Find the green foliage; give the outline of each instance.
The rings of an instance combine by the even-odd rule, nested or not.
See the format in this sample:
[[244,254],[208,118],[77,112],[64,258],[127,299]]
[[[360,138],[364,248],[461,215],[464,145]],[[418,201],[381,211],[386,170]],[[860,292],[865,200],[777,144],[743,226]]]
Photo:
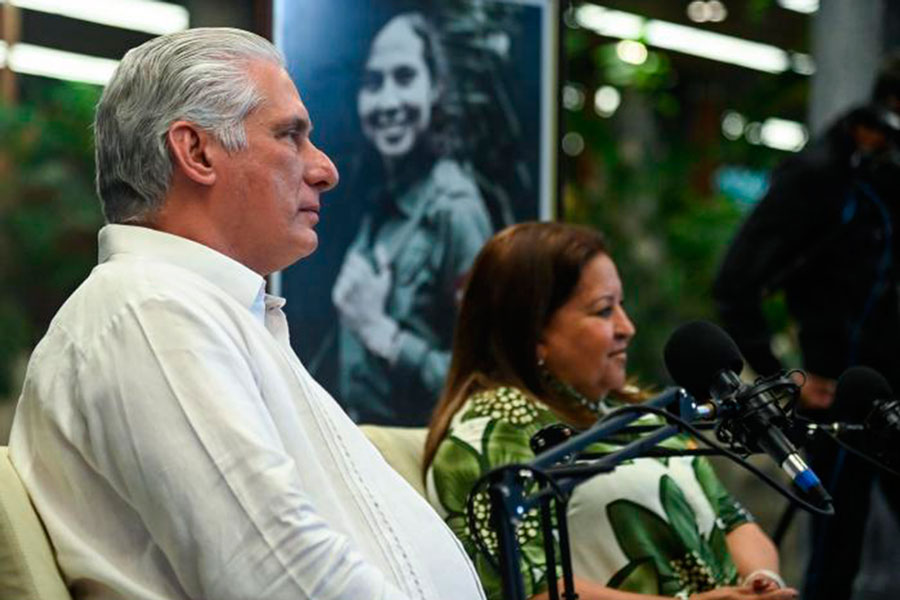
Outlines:
[[101,90],[96,87],[66,83],[55,83],[39,90],[33,102],[16,106],[0,104],[0,219],[0,397],[9,396],[14,383],[11,369],[16,359],[29,351],[43,333],[51,317],[96,262],[96,232],[102,222],[102,216],[93,190],[92,115]]
[[[722,111],[727,108],[740,111],[751,120],[786,114],[804,104],[807,81],[794,75],[761,77],[748,93],[719,104],[691,99],[667,55],[649,48],[646,61],[639,65],[626,64],[618,58],[615,47],[580,29],[566,32],[570,81],[578,81],[586,91],[613,84],[621,93],[623,101],[612,118],[601,118],[593,111],[590,90],[583,109],[565,113],[565,131],[576,131],[584,137],[585,149],[579,156],[565,159],[564,219],[595,226],[607,235],[626,290],[626,307],[639,332],[629,352],[629,370],[641,382],[653,385],[668,380],[662,361],[662,347],[674,328],[688,319],[717,319],[710,286],[730,241],[748,209],[714,189],[713,176],[717,169],[729,164],[765,173],[787,155],[741,140],[727,141],[718,130]],[[777,298],[767,304],[767,313],[780,330],[788,324],[783,304]]]

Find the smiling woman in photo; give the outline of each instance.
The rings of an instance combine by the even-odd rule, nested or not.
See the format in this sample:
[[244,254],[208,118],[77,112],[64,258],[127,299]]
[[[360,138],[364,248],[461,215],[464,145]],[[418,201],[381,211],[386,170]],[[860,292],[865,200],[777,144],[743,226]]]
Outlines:
[[421,13],[413,12],[393,16],[375,35],[363,68],[357,102],[362,132],[381,158],[384,182],[346,255],[331,296],[340,318],[339,353],[339,391],[341,402],[355,421],[370,423],[421,425],[427,422],[446,375],[459,286],[474,257],[491,233],[491,221],[469,166],[462,158],[456,130],[460,111],[447,61],[437,31]]

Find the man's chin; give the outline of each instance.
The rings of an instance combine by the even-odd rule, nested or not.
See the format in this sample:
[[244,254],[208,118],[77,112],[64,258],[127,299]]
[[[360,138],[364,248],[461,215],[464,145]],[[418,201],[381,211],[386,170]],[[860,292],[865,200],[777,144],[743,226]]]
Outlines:
[[314,253],[318,246],[318,238],[316,232],[311,229],[306,229],[295,237],[290,256],[286,256],[282,266],[274,270],[282,270],[294,264],[299,261],[308,257]]
[[300,255],[297,260],[305,258],[313,254],[318,247],[318,238],[316,232],[312,230],[309,230],[299,246]]

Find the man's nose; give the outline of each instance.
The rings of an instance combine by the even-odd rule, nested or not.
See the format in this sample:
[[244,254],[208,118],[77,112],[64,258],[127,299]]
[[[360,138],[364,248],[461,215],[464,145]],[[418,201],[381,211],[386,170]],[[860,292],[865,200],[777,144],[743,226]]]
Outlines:
[[339,174],[336,167],[328,155],[310,142],[312,156],[308,164],[305,176],[308,184],[321,192],[327,191],[335,187],[339,181]]

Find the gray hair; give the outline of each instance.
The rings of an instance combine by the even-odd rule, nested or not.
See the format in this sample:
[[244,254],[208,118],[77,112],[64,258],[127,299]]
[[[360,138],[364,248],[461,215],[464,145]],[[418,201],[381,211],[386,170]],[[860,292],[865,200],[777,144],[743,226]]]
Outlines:
[[155,38],[129,51],[121,61],[98,104],[94,126],[96,154],[96,184],[106,220],[111,223],[138,222],[150,216],[161,208],[171,182],[173,166],[166,140],[168,128],[175,120],[184,119],[211,133],[227,151],[234,152],[246,148],[245,117],[263,101],[248,74],[247,64],[261,59],[284,67],[284,57],[270,42],[252,33],[231,28],[197,28]]

